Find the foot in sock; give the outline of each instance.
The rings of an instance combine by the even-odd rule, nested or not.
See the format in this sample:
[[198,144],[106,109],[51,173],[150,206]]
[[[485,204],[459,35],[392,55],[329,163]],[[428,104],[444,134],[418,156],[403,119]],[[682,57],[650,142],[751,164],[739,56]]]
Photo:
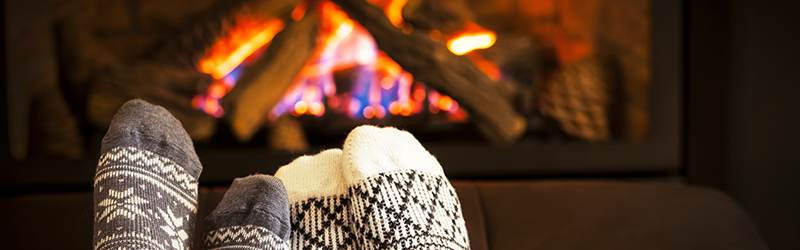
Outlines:
[[229,190],[225,194],[222,200],[214,211],[204,221],[205,234],[204,243],[205,249],[211,250],[216,249],[264,249],[268,250],[289,249],[289,243],[291,231],[290,224],[289,201],[283,184],[280,179],[265,175],[252,175],[247,177],[235,179]]
[[192,142],[180,123],[165,109],[140,100],[133,100],[124,104],[117,113],[112,121],[109,129],[102,141],[101,154],[94,179],[94,228],[93,243],[94,249],[188,249],[191,245],[191,235],[194,225],[197,203],[197,179],[202,171],[202,167],[194,150]]
[[275,176],[281,179],[285,185],[290,203],[291,217],[292,224],[291,249],[355,249],[355,241],[348,219],[348,208],[350,200],[347,194],[348,190],[346,185],[341,167],[342,151],[338,149],[330,149],[313,156],[303,156],[282,167],[276,172]]
[[371,126],[362,126],[355,129],[348,135],[343,148],[343,169],[346,181],[349,187],[351,224],[360,249],[469,249],[469,243],[459,201],[453,188],[445,177],[442,169],[437,160],[425,150],[422,146],[410,133],[392,128],[379,128]]

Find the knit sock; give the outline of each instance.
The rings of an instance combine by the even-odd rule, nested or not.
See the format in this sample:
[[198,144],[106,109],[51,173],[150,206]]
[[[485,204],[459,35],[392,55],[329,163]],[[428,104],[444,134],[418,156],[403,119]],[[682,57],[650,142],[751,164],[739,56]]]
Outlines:
[[191,246],[197,203],[197,179],[202,171],[202,167],[194,150],[192,142],[179,121],[163,108],[140,100],[132,100],[123,105],[112,120],[110,127],[102,141],[101,154],[94,179],[94,230],[93,241],[94,249],[187,249]]
[[341,159],[342,151],[338,149],[330,149],[313,156],[303,156],[282,167],[274,175],[284,181],[290,203],[292,236],[291,241],[291,249],[356,249],[354,238],[348,219],[348,208],[350,200],[347,194],[347,189],[341,168]]
[[352,224],[360,249],[469,249],[469,242],[460,204],[454,189],[444,175],[443,171],[437,160],[423,148],[421,144],[409,133],[392,128],[379,128],[371,126],[362,126],[355,129],[348,135],[343,148],[343,169],[346,181],[349,187],[351,202],[350,208]]
[[205,249],[267,249],[271,250],[284,249],[289,249],[290,223],[289,205],[286,191],[280,179],[266,175],[252,175],[247,177],[235,179],[229,190],[225,194],[222,200],[214,211],[204,221],[205,236],[204,243]]

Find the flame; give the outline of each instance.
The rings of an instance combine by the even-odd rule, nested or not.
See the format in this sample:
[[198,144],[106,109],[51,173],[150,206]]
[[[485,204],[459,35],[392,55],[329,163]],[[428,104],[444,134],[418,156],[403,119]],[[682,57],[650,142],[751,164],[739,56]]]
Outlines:
[[407,4],[408,0],[369,0],[367,1],[373,4],[384,9],[384,13],[393,25],[399,28],[404,28],[405,22],[402,16],[402,11],[406,4]]
[[[460,32],[448,41],[447,44],[448,49],[453,53],[457,55],[463,55],[478,49],[484,49],[492,47],[496,40],[496,34],[468,21],[465,25],[465,30]],[[469,56],[478,69],[488,76],[491,80],[496,81],[500,79],[502,75],[497,66],[481,57],[480,54],[474,53],[470,53]],[[433,30],[430,35],[432,39],[436,40],[442,35],[438,30]]]
[[276,19],[272,19],[265,22],[243,18],[237,21],[237,26],[230,30],[227,37],[219,40],[211,47],[207,56],[200,61],[199,66],[200,71],[211,75],[216,81],[203,93],[194,97],[192,101],[194,107],[219,118],[225,113],[218,101],[232,89],[237,80],[243,64],[252,61],[284,26],[283,21]]
[[491,47],[496,42],[496,36],[495,32],[486,29],[472,22],[466,22],[464,25],[464,30],[453,35],[447,42],[448,49],[453,53],[457,55],[462,55],[477,49],[483,49]]
[[488,31],[462,35],[448,41],[447,45],[449,50],[453,53],[457,55],[462,55],[477,49],[483,49],[488,48],[492,46],[496,40],[496,36],[494,32]]
[[200,61],[200,68],[201,72],[209,74],[216,79],[221,79],[230,73],[248,57],[260,48],[270,42],[277,33],[283,29],[284,25],[283,21],[279,19],[271,19],[263,23],[253,20],[243,19],[237,21],[237,26],[229,32],[228,37],[219,41],[212,47],[208,56]]
[[486,60],[477,53],[469,54],[469,57],[480,71],[487,75],[491,80],[496,81],[501,80],[502,74],[498,67],[494,64]]
[[[321,8],[322,23],[317,48],[312,59],[305,65],[293,86],[286,94],[283,100],[270,112],[270,119],[276,119],[282,114],[288,112],[298,116],[306,114],[320,116],[328,109],[348,115],[352,118],[383,119],[389,115],[402,116],[412,116],[423,111],[428,90],[422,83],[414,81],[414,77],[377,48],[373,37],[362,27],[351,19],[333,3],[323,1]],[[336,85],[333,81],[333,72],[344,70],[354,71],[353,84],[349,93],[336,95]],[[374,4],[384,7],[390,19],[397,20],[406,1],[370,0]],[[457,107],[456,102],[449,98],[448,108]],[[441,106],[437,102],[436,107]]]
[[[319,117],[330,111],[345,114],[354,119],[383,119],[390,115],[397,116],[413,116],[422,112],[427,105],[431,109],[442,110],[451,121],[465,121],[466,114],[452,98],[428,89],[423,83],[414,80],[412,75],[378,49],[373,37],[362,27],[331,2],[325,1],[320,3],[321,22],[317,45],[311,59],[302,69],[295,81],[268,116],[273,121],[283,114],[289,113],[295,116],[309,115]],[[263,49],[284,26],[281,20],[273,19],[263,23],[247,20],[239,21],[228,37],[217,42],[199,65],[201,71],[212,75],[216,80],[207,91],[195,97],[192,102],[195,107],[220,118],[224,113],[218,101],[232,89],[241,72]],[[401,11],[407,0],[369,0],[374,4],[383,7],[391,22],[404,30],[411,30],[410,25],[404,23]],[[337,94],[332,72],[344,71],[352,72],[352,85],[348,93]],[[302,19],[309,7],[307,1],[302,1],[292,12],[292,20]]]
[[291,14],[292,19],[296,21],[297,21],[301,20],[304,16],[308,8],[308,2],[306,1],[301,1],[293,10]]

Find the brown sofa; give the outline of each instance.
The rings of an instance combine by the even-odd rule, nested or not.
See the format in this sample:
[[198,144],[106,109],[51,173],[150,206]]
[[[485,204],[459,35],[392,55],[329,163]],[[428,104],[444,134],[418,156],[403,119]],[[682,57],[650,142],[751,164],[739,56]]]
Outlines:
[[[504,181],[453,181],[462,204],[473,249],[637,249],[768,249],[742,209],[726,195],[710,189],[682,185],[599,181]],[[0,213],[6,217],[2,234],[3,249],[90,249],[92,226],[92,196],[90,191],[52,194],[32,194],[9,196],[0,199]],[[203,218],[216,207],[227,187],[200,187],[198,217]],[[202,232],[200,222],[195,233],[195,241],[200,243]]]

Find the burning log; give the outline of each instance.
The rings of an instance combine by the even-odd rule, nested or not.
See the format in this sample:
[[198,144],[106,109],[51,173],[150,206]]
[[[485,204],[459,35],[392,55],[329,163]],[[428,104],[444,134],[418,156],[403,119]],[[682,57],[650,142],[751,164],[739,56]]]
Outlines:
[[261,0],[257,1],[243,0],[236,0],[234,1],[222,1],[214,8],[215,12],[206,14],[211,18],[206,18],[194,23],[177,36],[170,39],[168,43],[163,46],[156,56],[156,60],[163,62],[168,62],[180,66],[188,68],[195,68],[200,60],[206,55],[208,49],[212,46],[214,42],[228,34],[231,28],[235,26],[238,18],[243,18],[260,19],[265,20],[269,18],[286,16],[301,0]]
[[406,22],[412,24],[415,30],[420,29],[427,32],[433,30],[438,30],[446,34],[451,34],[463,30],[465,21],[471,21],[476,19],[464,0],[435,1],[417,0],[409,0],[402,10],[402,16]]
[[454,55],[442,44],[431,40],[425,35],[418,33],[405,34],[402,30],[395,27],[387,18],[381,10],[363,0],[332,0],[352,19],[358,22],[371,33],[377,43],[378,47],[418,80],[452,97],[470,111],[475,123],[482,133],[491,141],[497,144],[510,144],[523,135],[527,127],[525,119],[515,111],[510,102],[504,98],[494,87],[495,83],[479,70],[467,57]]
[[319,20],[319,15],[310,10],[301,21],[288,24],[286,29],[276,35],[266,51],[264,56],[247,70],[238,81],[236,86],[220,101],[227,113],[235,136],[241,141],[248,141],[259,128],[264,124],[270,112],[281,99],[286,91],[294,82],[295,78],[312,55],[315,46],[316,30],[316,25]]

